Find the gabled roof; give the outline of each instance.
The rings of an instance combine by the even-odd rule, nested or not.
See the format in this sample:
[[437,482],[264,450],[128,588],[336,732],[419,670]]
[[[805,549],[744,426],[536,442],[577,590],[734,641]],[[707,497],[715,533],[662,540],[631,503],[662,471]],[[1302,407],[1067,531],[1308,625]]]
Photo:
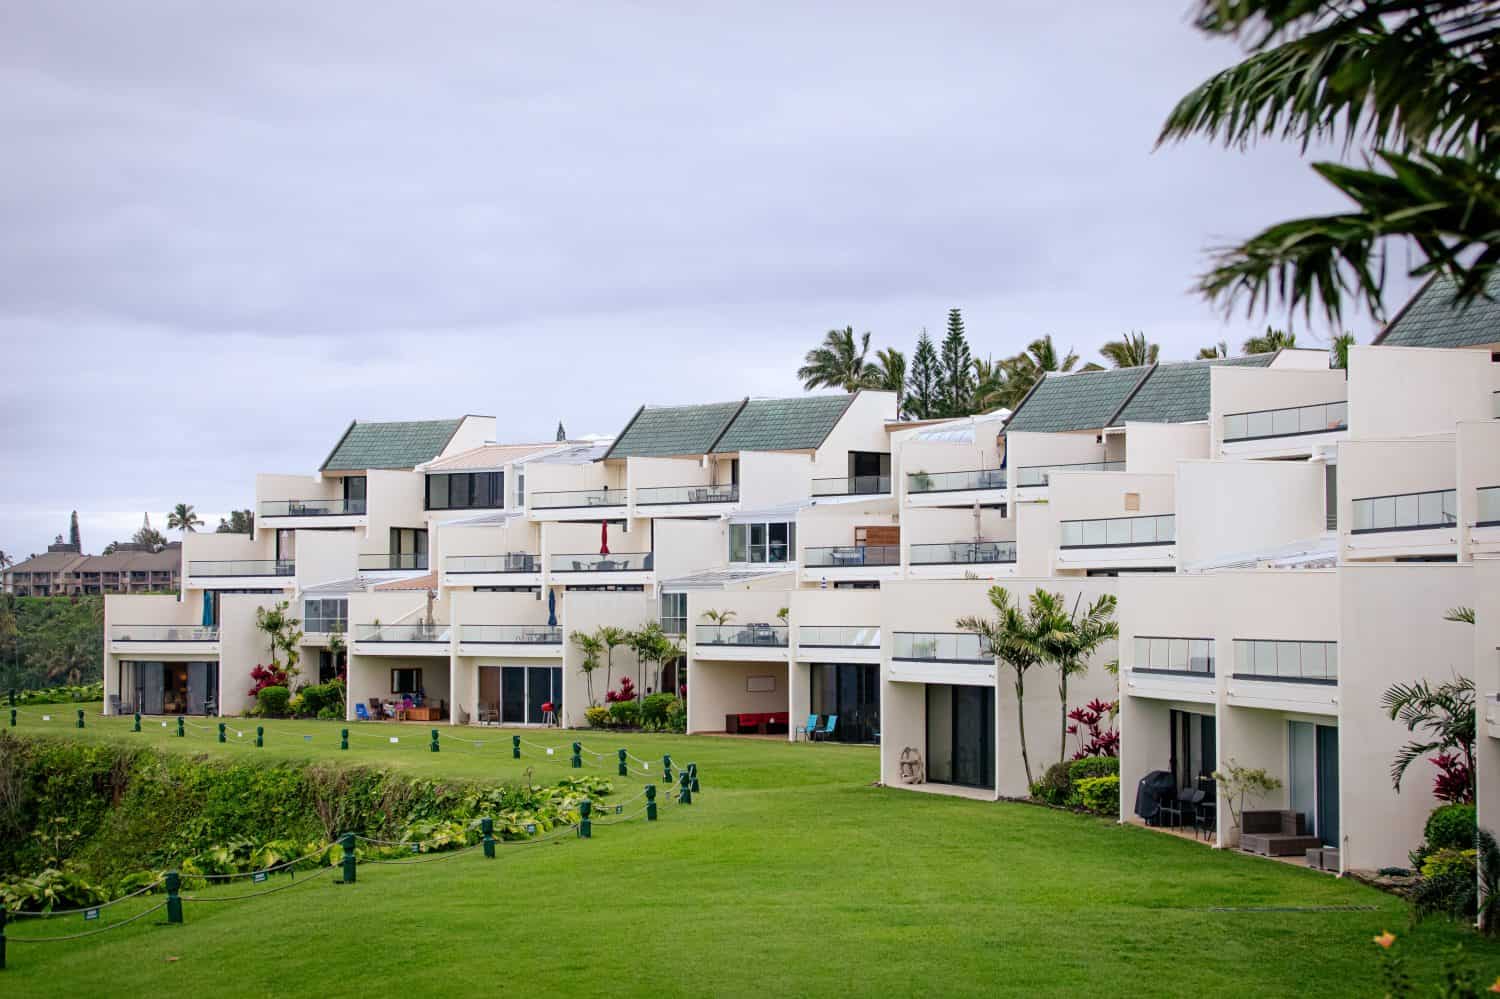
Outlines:
[[1006,432],[1060,432],[1100,429],[1111,425],[1111,419],[1152,370],[1149,366],[1066,373],[1049,372],[1033,387],[1006,424]]
[[749,399],[713,447],[713,452],[813,450],[819,447],[855,399],[853,393],[780,399]]
[[707,454],[746,402],[741,400],[734,402],[662,407],[642,406],[614,442],[604,458],[687,456]]
[[1215,366],[1266,367],[1276,358],[1276,351],[1240,357],[1157,364],[1107,425],[1117,426],[1129,421],[1168,423],[1202,421],[1208,419],[1210,406],[1210,369]]
[[464,421],[460,418],[444,420],[370,423],[352,422],[321,467],[322,471],[351,471],[373,469],[411,469],[439,455]]
[[1454,284],[1446,278],[1436,277],[1423,286],[1373,341],[1378,345],[1437,348],[1459,348],[1500,342],[1500,270],[1493,271],[1486,288],[1489,298],[1478,297],[1465,306],[1455,305]]

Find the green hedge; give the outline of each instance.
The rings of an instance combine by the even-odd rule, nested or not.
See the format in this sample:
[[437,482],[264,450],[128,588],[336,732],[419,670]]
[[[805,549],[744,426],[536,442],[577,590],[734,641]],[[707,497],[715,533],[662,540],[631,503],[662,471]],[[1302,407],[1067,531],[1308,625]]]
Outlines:
[[1075,795],[1079,806],[1093,813],[1104,815],[1117,815],[1119,811],[1119,791],[1120,781],[1117,775],[1084,778],[1075,783]]
[[1433,851],[1448,849],[1455,850],[1474,850],[1477,827],[1477,815],[1476,806],[1472,804],[1449,804],[1438,807],[1430,814],[1425,827],[1426,846]]

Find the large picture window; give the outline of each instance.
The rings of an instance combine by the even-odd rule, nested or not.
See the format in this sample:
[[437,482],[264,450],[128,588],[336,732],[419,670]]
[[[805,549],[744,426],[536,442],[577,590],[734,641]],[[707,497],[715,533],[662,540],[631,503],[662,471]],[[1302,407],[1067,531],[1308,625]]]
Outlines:
[[346,633],[348,629],[347,617],[348,609],[348,598],[306,598],[304,602],[303,631],[312,634],[323,634],[337,631]]
[[661,593],[660,598],[660,624],[664,632],[670,635],[685,635],[687,620],[687,593]]
[[787,563],[795,559],[795,524],[790,522],[731,524],[729,530],[729,561],[743,563]]
[[504,472],[489,472],[433,474],[426,475],[426,509],[431,510],[504,508],[505,504]]

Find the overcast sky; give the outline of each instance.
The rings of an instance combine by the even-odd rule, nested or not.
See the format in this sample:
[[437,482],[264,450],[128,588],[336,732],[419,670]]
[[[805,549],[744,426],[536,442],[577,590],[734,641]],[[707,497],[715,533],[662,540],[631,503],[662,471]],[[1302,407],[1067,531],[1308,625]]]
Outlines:
[[[89,552],[186,500],[209,520],[253,501],[255,471],[313,472],[349,421],[497,414],[502,440],[550,439],[560,418],[572,435],[616,432],[637,405],[796,393],[799,358],[833,325],[872,331],[874,344],[909,350],[922,326],[939,335],[949,307],[962,307],[976,355],[1008,356],[1044,332],[1088,357],[1124,330],[1144,329],[1171,359],[1260,330],[1266,318],[1225,317],[1189,292],[1207,247],[1298,213],[1343,208],[1287,146],[1237,153],[1200,142],[1153,152],[1155,132],[1177,97],[1236,54],[1188,27],[1187,0],[1082,4],[607,4],[179,2],[19,0],[0,7],[0,232],[0,549],[18,557],[43,548],[78,508]],[[1326,342],[1326,330],[1298,330],[1299,341]],[[1363,317],[1349,324],[1364,342],[1374,327]]]

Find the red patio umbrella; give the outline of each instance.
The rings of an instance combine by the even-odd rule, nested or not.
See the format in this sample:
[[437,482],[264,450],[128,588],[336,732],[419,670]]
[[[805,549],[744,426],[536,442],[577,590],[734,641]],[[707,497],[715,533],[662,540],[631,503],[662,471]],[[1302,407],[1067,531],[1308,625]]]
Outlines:
[[601,523],[601,546],[599,554],[604,555],[609,555],[610,551],[608,546],[607,533],[607,521]]

